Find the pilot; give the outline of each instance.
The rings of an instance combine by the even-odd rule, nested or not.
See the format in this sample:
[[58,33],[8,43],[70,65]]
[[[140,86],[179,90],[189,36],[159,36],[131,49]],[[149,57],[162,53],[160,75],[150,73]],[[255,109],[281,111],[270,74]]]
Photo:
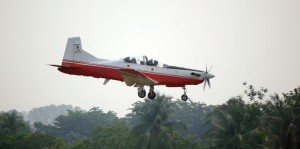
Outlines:
[[131,61],[131,63],[135,63],[136,64],[137,63],[136,58],[132,58]]
[[125,58],[124,59],[125,62],[130,62],[130,57],[127,57]]
[[146,64],[147,65],[153,66],[154,65],[153,60],[152,58],[151,60],[147,61]]
[[154,60],[154,66],[156,66],[157,68],[158,62],[157,60],[156,60]]

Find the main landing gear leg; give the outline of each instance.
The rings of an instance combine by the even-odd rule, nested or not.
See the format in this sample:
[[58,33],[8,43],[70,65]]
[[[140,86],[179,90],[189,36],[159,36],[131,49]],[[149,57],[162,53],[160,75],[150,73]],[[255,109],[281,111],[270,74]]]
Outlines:
[[185,86],[182,87],[184,91],[184,93],[181,97],[181,98],[183,101],[187,101],[188,100],[188,96],[186,94],[187,90],[186,90]]
[[152,100],[153,99],[156,97],[156,93],[154,91],[154,86],[152,85],[150,85],[149,93],[148,94],[148,98]]
[[138,89],[138,95],[140,98],[144,98],[146,96],[146,92],[144,88],[144,86],[139,86]]

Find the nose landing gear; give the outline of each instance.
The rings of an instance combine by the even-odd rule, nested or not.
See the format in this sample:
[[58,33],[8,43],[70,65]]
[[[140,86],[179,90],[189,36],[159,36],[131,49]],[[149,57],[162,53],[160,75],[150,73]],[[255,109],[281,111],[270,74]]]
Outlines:
[[181,98],[183,101],[187,101],[188,100],[188,96],[186,94],[187,90],[186,90],[185,86],[182,87],[184,91],[184,93],[181,97]]

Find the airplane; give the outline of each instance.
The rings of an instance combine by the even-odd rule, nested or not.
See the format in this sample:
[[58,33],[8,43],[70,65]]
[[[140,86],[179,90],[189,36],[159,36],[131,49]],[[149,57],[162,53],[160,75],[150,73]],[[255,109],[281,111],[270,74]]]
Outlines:
[[204,90],[207,83],[210,88],[210,83],[209,79],[216,77],[208,71],[206,66],[206,71],[204,71],[169,65],[165,64],[153,59],[148,58],[147,56],[135,57],[126,57],[122,59],[116,60],[111,60],[101,59],[94,56],[83,50],[80,37],[73,37],[68,39],[63,59],[61,65],[56,65],[50,64],[50,66],[57,67],[60,72],[72,75],[90,76],[96,78],[103,78],[105,79],[103,84],[105,85],[111,80],[115,80],[123,82],[128,86],[132,86],[137,87],[139,98],[145,98],[146,94],[145,86],[149,86],[148,98],[152,100],[156,97],[156,93],[154,91],[154,86],[160,85],[164,85],[167,87],[181,87],[184,92],[181,98],[184,102],[188,100],[187,92],[185,86],[188,85],[196,85],[200,84],[204,81]]

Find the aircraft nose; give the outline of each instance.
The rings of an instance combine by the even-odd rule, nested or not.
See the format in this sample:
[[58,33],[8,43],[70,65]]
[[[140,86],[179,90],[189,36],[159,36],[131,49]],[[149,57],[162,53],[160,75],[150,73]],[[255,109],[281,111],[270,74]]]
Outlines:
[[210,79],[210,78],[214,78],[215,76],[212,74],[209,73],[205,76]]

